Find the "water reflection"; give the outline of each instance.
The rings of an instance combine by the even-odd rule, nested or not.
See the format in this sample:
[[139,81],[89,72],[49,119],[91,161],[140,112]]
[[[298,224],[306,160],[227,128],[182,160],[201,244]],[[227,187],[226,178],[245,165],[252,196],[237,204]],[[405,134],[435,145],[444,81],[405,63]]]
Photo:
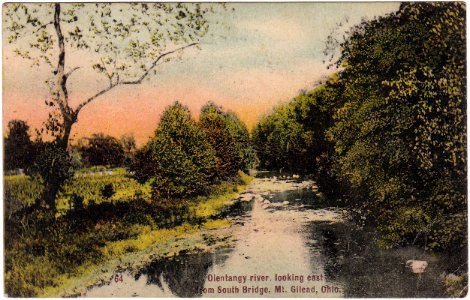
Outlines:
[[335,206],[335,203],[325,198],[318,197],[312,190],[308,189],[296,189],[298,190],[293,190],[276,193],[274,197],[268,200],[272,202],[281,202],[288,201],[290,205],[296,207],[301,206],[301,210],[314,209],[321,209],[330,207]]
[[[149,265],[138,274],[135,279],[138,280],[141,275],[146,275],[148,285],[156,285],[165,291],[164,285],[169,288],[169,293],[179,297],[196,297],[200,296],[209,268],[213,265],[216,254],[206,253],[199,253],[195,254],[184,254],[171,258],[156,260]],[[228,256],[226,254],[218,257],[217,262],[220,263]],[[163,279],[165,284],[161,284]]]
[[[344,290],[344,296],[349,297],[446,297],[440,276],[447,268],[450,261],[423,252],[423,250],[411,247],[398,249],[386,250],[378,248],[372,230],[360,229],[351,224],[343,223],[316,222],[309,225],[310,239],[317,241],[316,246],[310,248],[312,252],[320,251],[326,277],[342,283]],[[412,274],[405,266],[405,262],[409,259],[417,259],[429,261],[429,266],[422,275]]]
[[[264,181],[258,181],[251,192],[264,198],[248,202],[239,201],[217,217],[230,218],[238,227],[238,241],[234,248],[219,249],[212,253],[198,253],[194,254],[182,253],[175,257],[156,260],[138,272],[131,284],[137,292],[135,296],[182,297],[260,297],[256,294],[203,294],[203,289],[219,286],[228,287],[233,283],[207,282],[207,274],[212,273],[218,275],[230,274],[239,275],[251,275],[296,274],[301,275],[316,274],[326,276],[324,281],[312,283],[320,290],[320,286],[328,284],[340,287],[342,292],[334,294],[299,294],[295,292],[276,294],[285,297],[323,297],[327,296],[366,297],[446,297],[440,275],[462,262],[449,257],[440,257],[426,253],[416,248],[405,248],[390,250],[378,249],[376,242],[377,238],[375,231],[357,227],[347,222],[333,222],[333,203],[327,199],[318,196],[310,189],[296,188],[297,184],[293,184],[277,190],[271,189],[287,182],[294,183],[298,181],[285,180],[279,181],[270,181],[267,189]],[[426,272],[419,276],[410,272],[405,266],[405,262],[410,259],[426,260],[429,264]],[[269,287],[270,291],[275,291],[274,286],[282,283],[273,281],[248,284]],[[298,286],[298,282],[284,282],[287,290],[292,285]],[[114,293],[123,297],[115,286],[108,289]],[[264,200],[278,204],[265,206]],[[286,205],[278,205],[288,200]],[[454,256],[462,258],[462,254]],[[210,246],[211,241],[205,241]]]

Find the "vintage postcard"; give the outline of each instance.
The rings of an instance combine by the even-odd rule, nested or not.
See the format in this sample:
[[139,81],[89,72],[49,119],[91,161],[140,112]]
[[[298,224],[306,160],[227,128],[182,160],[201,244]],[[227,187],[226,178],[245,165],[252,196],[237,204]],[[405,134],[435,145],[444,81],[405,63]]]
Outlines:
[[9,297],[196,297],[243,298],[466,297],[468,289],[466,67],[466,6],[464,2],[426,2],[174,3],[170,2],[10,3],[2,4],[3,56],[3,148],[4,296]]

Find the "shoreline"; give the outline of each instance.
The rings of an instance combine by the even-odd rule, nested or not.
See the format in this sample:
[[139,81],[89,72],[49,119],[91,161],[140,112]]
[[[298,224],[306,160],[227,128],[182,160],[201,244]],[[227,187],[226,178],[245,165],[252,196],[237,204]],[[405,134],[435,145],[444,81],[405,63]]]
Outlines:
[[[212,212],[204,216],[205,220],[203,224],[191,224],[187,223],[168,229],[143,230],[136,238],[117,241],[106,244],[102,249],[115,257],[102,263],[96,264],[86,264],[79,266],[75,272],[80,275],[68,276],[64,274],[59,277],[60,284],[55,287],[46,287],[38,297],[84,297],[91,288],[107,284],[111,282],[116,271],[123,272],[129,272],[133,275],[144,266],[154,260],[176,256],[182,253],[193,253],[210,252],[223,247],[229,247],[234,243],[233,236],[234,224],[226,218],[214,219],[216,215],[242,201],[239,196],[250,187],[253,178],[251,177],[243,184],[237,185],[237,192],[226,193],[221,195],[214,195],[206,197],[200,204],[204,206],[211,204]],[[124,249],[122,253],[113,253],[114,249]],[[224,199],[223,203],[213,204],[219,198]],[[201,213],[209,213],[205,210]]]

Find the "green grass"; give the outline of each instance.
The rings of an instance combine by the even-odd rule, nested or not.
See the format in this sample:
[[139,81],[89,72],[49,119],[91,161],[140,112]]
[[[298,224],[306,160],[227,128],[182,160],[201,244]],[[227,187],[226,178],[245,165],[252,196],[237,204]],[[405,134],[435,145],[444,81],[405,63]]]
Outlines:
[[23,207],[28,206],[34,203],[35,199],[39,197],[42,191],[42,185],[40,181],[32,179],[26,176],[16,175],[10,176],[4,176],[4,202],[5,216],[8,217],[15,211]]
[[[63,190],[58,194],[57,204],[58,214],[64,214],[71,206],[71,199],[73,195],[77,195],[83,198],[83,204],[95,203],[97,204],[110,201],[130,201],[137,198],[150,199],[150,185],[141,185],[135,180],[129,177],[124,168],[119,168],[108,170],[96,167],[95,168],[85,169],[76,172],[74,178],[68,181]],[[6,215],[9,216],[13,212],[30,205],[40,196],[43,188],[41,181],[37,178],[32,178],[25,176],[14,175],[14,176],[4,176],[5,204]],[[107,199],[103,197],[101,191],[106,184],[112,184],[115,191],[115,193],[111,198]],[[111,174],[105,173],[111,171]]]
[[[187,204],[168,208],[149,200],[150,188],[128,177],[124,169],[118,169],[110,175],[106,173],[90,175],[89,170],[82,172],[69,183],[59,197],[61,203],[61,212],[52,224],[35,215],[20,218],[6,218],[5,231],[5,290],[8,295],[14,297],[55,296],[81,278],[95,279],[99,277],[101,266],[110,262],[119,260],[124,256],[141,252],[157,244],[164,253],[166,245],[176,238],[193,235],[201,230],[208,230],[229,225],[228,220],[213,220],[220,210],[226,205],[251,181],[251,177],[241,173],[239,177],[231,182],[225,182],[213,187],[213,191],[209,196],[181,202]],[[6,176],[4,180],[6,188],[6,202],[16,199],[15,205],[19,207],[30,204],[40,192],[41,187],[39,183],[24,176]],[[70,210],[70,197],[74,193],[84,198],[85,206],[82,211]],[[103,185],[112,183],[116,193],[109,200],[100,196]]]

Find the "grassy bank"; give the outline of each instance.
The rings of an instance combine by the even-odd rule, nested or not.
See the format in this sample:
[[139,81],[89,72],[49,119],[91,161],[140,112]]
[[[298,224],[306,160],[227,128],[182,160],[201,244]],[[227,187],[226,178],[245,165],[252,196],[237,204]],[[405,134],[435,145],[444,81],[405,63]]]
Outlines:
[[[225,182],[213,187],[210,195],[187,201],[182,201],[177,205],[169,206],[163,203],[152,203],[140,194],[131,198],[117,199],[106,199],[100,203],[94,202],[84,206],[82,210],[65,210],[52,224],[36,215],[20,218],[7,218],[5,236],[5,290],[8,295],[13,297],[70,295],[82,293],[87,286],[109,279],[116,268],[121,267],[131,268],[135,265],[142,264],[160,256],[170,256],[182,250],[207,250],[205,241],[214,229],[228,226],[228,221],[215,218],[219,211],[250,183],[251,178],[241,173],[239,177],[230,182]],[[116,195],[127,193],[121,189],[116,188]],[[216,240],[220,233],[211,238]]]
[[[83,200],[83,204],[95,203],[98,204],[106,202],[121,201],[131,201],[137,198],[150,199],[150,185],[142,185],[132,178],[128,176],[127,171],[123,168],[106,169],[105,167],[90,167],[76,172],[74,178],[65,184],[64,190],[60,192],[57,199],[57,208],[59,214],[64,214],[71,208],[73,196],[80,196]],[[40,196],[43,189],[43,185],[40,179],[22,175],[4,176],[5,215],[9,216],[16,211],[30,205]],[[112,185],[115,192],[111,197],[107,198],[102,195],[102,190],[105,185]]]

